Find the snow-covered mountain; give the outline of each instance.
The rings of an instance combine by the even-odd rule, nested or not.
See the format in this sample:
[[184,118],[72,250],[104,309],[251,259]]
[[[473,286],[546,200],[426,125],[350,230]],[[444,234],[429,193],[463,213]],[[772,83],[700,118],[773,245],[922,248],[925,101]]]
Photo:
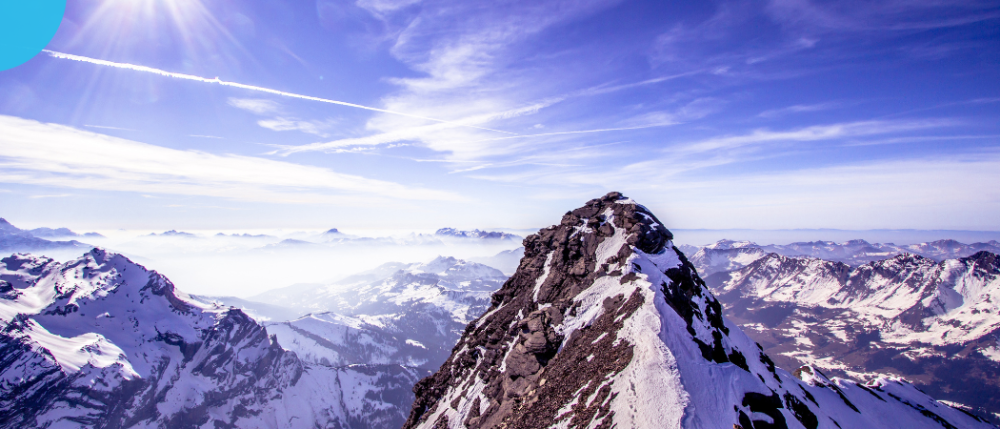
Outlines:
[[77,233],[67,228],[52,228],[42,227],[29,230],[27,232],[36,237],[49,239],[56,238],[82,237],[100,238],[104,236],[95,232]]
[[741,268],[746,265],[761,258],[768,253],[762,249],[754,245],[750,245],[739,247],[729,246],[725,245],[724,240],[719,242],[699,249],[690,259],[700,274],[706,278],[714,273],[729,271]]
[[460,230],[453,228],[441,228],[435,232],[435,236],[454,238],[476,239],[489,240],[504,240],[519,241],[523,238],[517,235],[498,231],[485,231],[477,229],[470,231]]
[[1000,260],[996,254],[983,251],[968,257],[938,261],[916,255],[905,254],[852,268],[846,264],[814,258],[794,258],[770,254],[737,271],[717,274],[709,282],[733,320],[745,328],[750,336],[763,345],[779,365],[793,366],[810,363],[832,372],[862,377],[871,374],[895,374],[905,376],[936,397],[971,406],[979,411],[1000,414]]
[[83,252],[92,247],[92,246],[73,240],[67,241],[52,241],[36,236],[30,231],[19,229],[4,219],[0,217],[0,253],[26,252],[31,253],[59,251]]
[[256,296],[253,300],[278,304],[310,315],[280,323],[266,322],[268,330],[276,335],[283,347],[294,351],[305,360],[330,365],[341,365],[356,362],[403,365],[435,369],[446,359],[465,326],[489,306],[491,294],[498,289],[507,278],[502,272],[484,265],[468,262],[451,257],[439,257],[428,263],[390,263],[329,285],[310,285],[279,289]]
[[176,289],[168,279],[117,254],[94,249],[79,258],[62,264],[45,257],[16,254],[0,261],[0,427],[187,428],[252,427],[256,428],[373,427],[399,427],[412,398],[410,387],[420,374],[417,370],[396,365],[359,365],[332,367],[308,364],[282,348],[269,332],[240,310],[202,304]]
[[828,241],[798,242],[785,245],[761,245],[748,241],[721,240],[713,244],[696,248],[690,259],[703,277],[707,278],[716,273],[739,269],[770,253],[793,257],[810,257],[839,262],[854,266],[885,259],[904,253],[920,255],[937,261],[970,256],[980,251],[1000,253],[1000,242],[992,241],[981,243],[965,244],[949,239],[909,245],[897,245],[890,243],[871,243],[859,239],[840,243]]
[[494,295],[489,310],[468,326],[453,352],[439,371],[414,387],[417,397],[405,428],[507,427],[512,428],[769,428],[986,428],[992,425],[935,400],[899,379],[881,377],[863,384],[824,376],[820,370],[807,366],[790,373],[776,367],[767,354],[722,313],[722,307],[681,252],[671,244],[672,236],[648,209],[613,192],[565,215],[560,223],[525,239],[525,257],[515,275]]

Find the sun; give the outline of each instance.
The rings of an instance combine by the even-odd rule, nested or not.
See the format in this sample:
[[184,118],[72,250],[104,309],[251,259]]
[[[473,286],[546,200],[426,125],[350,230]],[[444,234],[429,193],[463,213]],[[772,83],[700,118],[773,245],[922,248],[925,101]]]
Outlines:
[[229,57],[247,53],[242,45],[220,21],[216,14],[221,12],[210,9],[213,4],[200,0],[102,0],[95,9],[84,10],[78,18],[83,20],[83,24],[74,36],[71,44],[91,53],[129,57],[148,55],[155,52],[159,55],[183,61],[196,63],[207,58]]

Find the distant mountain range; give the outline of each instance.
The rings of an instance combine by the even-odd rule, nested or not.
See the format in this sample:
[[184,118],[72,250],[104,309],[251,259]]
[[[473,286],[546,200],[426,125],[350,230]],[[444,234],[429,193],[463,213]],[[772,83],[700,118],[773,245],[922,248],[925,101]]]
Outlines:
[[[779,366],[791,368],[810,363],[831,373],[863,378],[881,374],[903,375],[932,396],[971,406],[982,412],[1000,417],[1000,256],[986,251],[979,251],[971,256],[940,261],[914,254],[905,254],[852,267],[844,263],[808,257],[789,257],[771,253],[735,271],[716,273],[707,280],[731,318],[768,352]],[[931,244],[911,247],[933,254],[959,254],[974,246],[939,245]]]
[[828,241],[800,242],[783,245],[761,245],[748,241],[721,240],[708,246],[680,246],[681,250],[690,255],[690,259],[703,277],[707,278],[716,273],[738,269],[770,253],[792,257],[811,257],[844,263],[851,266],[857,266],[869,262],[887,259],[900,254],[915,254],[938,261],[951,258],[966,257],[983,250],[1000,254],[1000,242],[992,241],[982,243],[964,244],[954,240],[946,239],[930,242],[906,245],[897,245],[890,243],[869,243],[863,240],[855,240],[839,243]]
[[525,238],[525,255],[514,275],[493,295],[488,311],[468,325],[442,368],[415,386],[416,399],[404,428],[626,428],[845,429],[992,428],[990,424],[970,414],[937,401],[900,379],[880,376],[863,382],[828,377],[814,365],[787,371],[777,367],[765,351],[724,315],[724,310],[687,259],[672,243],[672,235],[648,209],[615,192],[566,214],[558,224]]
[[463,238],[471,238],[487,240],[506,240],[519,241],[523,239],[523,237],[509,233],[494,231],[483,231],[476,229],[469,231],[464,231],[453,228],[442,228],[434,232],[436,236]]
[[46,228],[31,230],[21,230],[0,217],[0,252],[5,253],[23,252],[38,253],[57,251],[63,251],[82,252],[93,247],[75,240],[63,241],[54,241],[43,238],[52,236],[51,232],[58,231],[70,233],[72,237],[80,236],[67,229],[62,228],[54,230]]
[[355,365],[336,367],[309,364],[282,348],[266,329],[239,310],[201,304],[175,289],[168,279],[118,255],[95,249],[75,260],[63,264],[44,257],[10,256],[0,262],[0,380],[0,428],[71,426],[101,428],[149,427],[399,427],[412,396],[409,388],[420,374],[416,369],[395,365]]
[[67,228],[58,228],[54,229],[45,227],[37,228],[27,231],[32,235],[39,238],[56,238],[79,237],[88,237],[99,238],[104,236],[95,232],[90,232],[79,234]]
[[[508,277],[494,268],[449,257],[439,257],[428,263],[389,263],[331,284],[308,284],[273,290],[244,300],[220,297],[200,297],[204,301],[212,301],[244,308],[247,312],[271,319],[263,323],[285,348],[293,351],[304,360],[327,365],[344,365],[356,362],[388,364],[393,363],[433,370],[443,363],[467,323],[483,312],[490,302],[490,296]],[[305,315],[300,317],[280,319],[290,311]]]
[[[14,255],[0,262],[0,427],[294,427],[381,428],[406,427],[578,427],[615,425],[622,427],[847,428],[991,427],[973,414],[1000,412],[1000,343],[1000,264],[995,241],[968,245],[949,240],[902,246],[857,241],[796,243],[777,246],[725,240],[703,247],[673,247],[670,234],[648,210],[614,192],[566,215],[561,222],[523,240],[526,246],[470,261],[441,256],[428,263],[389,263],[332,283],[295,285],[247,298],[190,296],[178,291],[168,279],[119,255],[96,248],[64,264],[45,257]],[[81,243],[48,241],[0,220],[0,237],[22,247],[30,245],[82,251],[90,247]],[[429,239],[499,242],[522,239],[505,233],[443,229]],[[333,229],[322,234],[321,244],[362,240]],[[162,235],[192,239],[190,234],[170,231]],[[904,376],[929,395],[891,374]]]

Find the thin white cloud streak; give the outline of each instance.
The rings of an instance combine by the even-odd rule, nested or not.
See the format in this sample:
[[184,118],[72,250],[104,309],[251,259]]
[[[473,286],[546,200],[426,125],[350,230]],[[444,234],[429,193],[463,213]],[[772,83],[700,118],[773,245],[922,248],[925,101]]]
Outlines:
[[471,143],[490,142],[523,138],[532,138],[556,136],[571,135],[599,133],[636,130],[664,127],[669,126],[676,125],[676,122],[665,122],[646,125],[627,127],[607,128],[599,129],[583,130],[541,133],[485,139],[474,141]]
[[84,125],[84,127],[100,129],[122,130],[123,131],[135,131],[134,129],[130,129],[117,127],[110,126],[90,125]]
[[842,103],[836,102],[827,102],[829,103],[807,104],[799,104],[777,109],[766,110],[758,114],[758,117],[771,119],[796,113],[813,112],[834,109],[842,106]]
[[680,151],[690,153],[704,152],[723,149],[730,149],[751,145],[767,143],[799,141],[797,142],[831,140],[835,139],[920,130],[955,125],[955,121],[943,120],[926,120],[922,121],[865,121],[813,126],[787,131],[773,131],[765,129],[758,129],[748,134],[715,138],[670,148],[671,152]]
[[372,107],[324,98],[310,96],[272,89],[221,80],[217,77],[212,79],[186,74],[170,72],[141,65],[114,62],[47,50],[42,50],[53,58],[66,59],[116,68],[156,74],[158,75],[180,79],[213,84],[272,94],[287,97],[352,107],[365,110],[417,119],[450,124],[457,126],[509,134],[515,134],[510,132],[460,123],[441,119]]
[[281,117],[277,117],[272,119],[258,120],[257,124],[262,127],[274,131],[299,131],[324,137],[328,136],[323,130],[330,126],[330,122],[316,121],[303,121]]
[[50,195],[32,195],[27,198],[34,199],[58,198],[60,198],[71,197],[75,195],[69,194],[54,194]]
[[584,96],[599,95],[620,91],[643,86],[646,86],[701,74],[709,72],[709,70],[696,70],[655,78],[645,80],[626,84],[612,85],[607,84],[585,89],[578,92],[574,95]]
[[[426,126],[387,132],[366,137],[343,139],[328,142],[311,144],[299,146],[287,146],[269,153],[283,155],[294,153],[312,151],[328,151],[349,146],[359,146],[378,145],[404,141],[425,139],[430,137],[436,132],[454,128],[444,123]],[[470,140],[465,135],[465,142],[469,144],[483,143],[525,138],[531,138],[625,131],[671,126],[679,123],[672,118],[657,117],[658,120],[642,125],[623,127],[527,134],[522,134],[504,137]],[[543,108],[564,100],[564,98],[554,98],[527,107],[510,110],[496,114],[482,115],[491,119],[502,118],[509,118],[534,113]],[[485,120],[475,118],[469,120]]]
[[[474,160],[437,159],[422,159],[406,158],[416,162],[443,163],[461,165],[459,169],[450,171],[451,174],[475,171],[490,168],[500,168],[525,165],[530,165],[564,167],[585,167],[585,164],[567,164],[568,160],[584,160],[592,158],[610,158],[618,155],[605,149],[598,149],[623,144],[629,141],[617,142],[570,148],[552,151],[504,162],[489,162]],[[471,168],[468,164],[474,164]]]
[[757,152],[756,156],[744,149],[754,146],[815,141],[840,140],[920,130],[955,125],[953,120],[926,120],[922,121],[867,121],[815,126],[789,130],[775,131],[763,129],[740,135],[720,137],[691,142],[682,142],[663,149],[661,156],[622,166],[600,169],[595,166],[554,170],[538,169],[507,174],[475,175],[469,177],[493,182],[556,186],[599,186],[618,182],[625,183],[634,182],[636,177],[643,177],[644,181],[655,183],[673,180],[682,175],[708,168],[781,156],[778,152]]
[[226,102],[231,106],[260,115],[264,115],[278,112],[281,107],[279,104],[271,100],[261,99],[248,99],[231,97]]
[[862,141],[846,143],[842,146],[868,146],[879,145],[900,144],[924,142],[963,140],[972,140],[995,139],[1000,141],[1000,135],[952,135],[950,136],[925,136],[903,137]]
[[[297,146],[285,146],[268,154],[287,155],[301,152],[320,151],[335,151],[341,148],[352,146],[373,146],[408,141],[428,139],[436,136],[440,137],[441,132],[457,128],[456,124],[446,123],[435,124],[390,131],[363,137],[340,139],[328,142],[323,142]],[[484,114],[464,119],[463,122],[472,123],[483,123],[495,120],[508,119],[536,113],[540,110],[564,100],[563,98],[550,98],[523,107],[511,109],[497,113]]]
[[177,150],[79,130],[64,126],[44,123],[7,116],[0,116],[0,182],[96,190],[204,196],[244,201],[283,203],[330,203],[347,205],[391,199],[402,200],[461,200],[460,196],[450,192],[414,187],[335,172],[328,169],[247,156],[210,154],[205,152]]

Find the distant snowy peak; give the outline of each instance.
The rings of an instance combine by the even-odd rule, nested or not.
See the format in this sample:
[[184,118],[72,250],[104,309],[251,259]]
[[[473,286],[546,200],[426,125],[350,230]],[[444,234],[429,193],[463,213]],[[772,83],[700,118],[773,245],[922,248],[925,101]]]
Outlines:
[[466,328],[454,351],[439,371],[414,387],[417,397],[405,428],[544,428],[803,428],[980,428],[992,427],[936,401],[900,380],[881,378],[862,385],[847,380],[826,378],[819,370],[804,367],[796,376],[775,367],[773,361],[735,325],[723,318],[721,306],[698,276],[692,264],[672,245],[672,235],[647,208],[613,192],[565,215],[560,223],[525,239],[525,258],[516,273],[493,297],[489,310]]
[[30,231],[23,230],[18,228],[2,218],[0,218],[0,252],[7,253],[20,252],[37,253],[41,253],[53,251],[64,251],[81,252],[92,247],[92,246],[73,240],[67,241],[52,241],[42,238],[37,237]]
[[483,231],[476,229],[469,231],[464,231],[453,228],[441,228],[434,233],[437,236],[463,238],[468,238],[490,240],[505,240],[520,241],[523,237],[508,233],[496,231]]
[[86,237],[99,238],[104,236],[95,232],[90,232],[79,234],[67,228],[55,228],[57,229],[43,227],[33,229],[28,232],[32,235],[39,238],[56,238],[79,237]]
[[842,263],[810,258],[787,257],[771,253],[735,272],[717,276],[716,290],[722,294],[738,293],[740,297],[773,302],[849,310],[868,320],[867,325],[883,325],[882,340],[904,343],[914,340],[938,345],[961,343],[980,337],[1000,328],[1000,265],[997,254],[981,251],[969,257],[944,260],[940,262],[919,255],[901,254],[888,259],[866,263],[853,269]]
[[758,245],[751,241],[737,241],[725,239],[718,241],[714,243],[703,247],[706,249],[719,250],[737,249],[753,247],[758,247]]
[[117,254],[95,248],[83,256],[65,263],[28,255],[16,255],[0,260],[0,380],[0,428],[44,427],[105,428],[148,427],[278,427],[299,428],[356,426],[386,428],[397,427],[403,422],[403,409],[410,402],[409,387],[420,373],[397,365],[336,368],[307,365],[277,344],[267,330],[239,310],[200,303],[177,290],[168,279]]
[[259,301],[282,305],[309,315],[282,323],[268,323],[268,329],[277,335],[282,345],[310,362],[337,365],[353,362],[392,363],[435,369],[445,360],[467,323],[481,314],[489,306],[491,294],[501,287],[507,276],[493,268],[451,257],[440,256],[426,263],[387,263],[375,269],[348,277],[333,284],[302,285],[267,292],[254,298]]
[[423,274],[427,273],[450,279],[456,281],[470,281],[476,279],[487,279],[501,282],[506,279],[505,275],[497,269],[478,263],[470,262],[452,257],[440,256],[427,263],[422,263],[412,264],[400,270],[410,274]]
[[193,238],[198,237],[194,234],[182,231],[173,230],[169,230],[161,233],[151,233],[147,236],[154,237],[178,237]]
[[497,290],[507,278],[502,272],[491,267],[454,258],[441,256],[429,262],[404,265],[388,277],[377,281],[361,283],[342,289],[330,296],[336,296],[337,303],[328,307],[333,311],[349,314],[395,314],[412,310],[421,306],[429,306],[452,314],[452,319],[463,324],[480,313],[478,308],[485,304],[490,294]]
[[215,235],[217,237],[222,237],[245,238],[264,238],[271,239],[276,238],[275,236],[264,234],[235,233],[228,234],[220,232]]
[[724,272],[738,269],[759,259],[768,253],[759,247],[733,247],[711,248],[706,247],[699,250],[690,257],[690,260],[698,270],[699,274],[707,278],[715,273]]

